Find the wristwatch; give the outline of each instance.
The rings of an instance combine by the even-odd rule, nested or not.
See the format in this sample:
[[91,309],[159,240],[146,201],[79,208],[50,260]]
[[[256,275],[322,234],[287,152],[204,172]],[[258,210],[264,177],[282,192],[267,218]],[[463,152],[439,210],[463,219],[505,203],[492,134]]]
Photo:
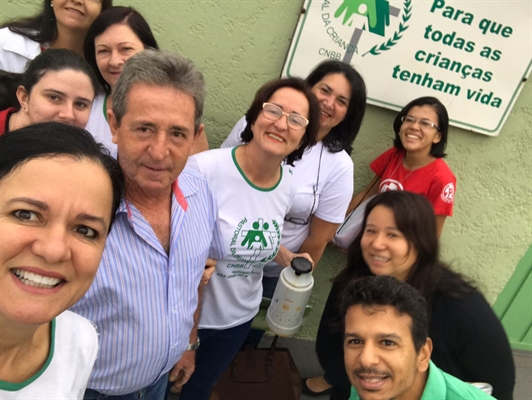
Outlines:
[[189,344],[186,350],[189,351],[195,351],[199,348],[200,344],[200,340],[198,336],[197,339],[195,343]]

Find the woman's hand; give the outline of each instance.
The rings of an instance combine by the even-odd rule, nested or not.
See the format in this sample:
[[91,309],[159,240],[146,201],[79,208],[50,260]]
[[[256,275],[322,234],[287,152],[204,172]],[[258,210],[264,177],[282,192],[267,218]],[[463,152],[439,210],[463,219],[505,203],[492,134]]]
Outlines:
[[200,282],[200,286],[204,286],[207,285],[210,279],[215,271],[215,268],[217,261],[213,259],[209,258],[206,261],[205,265],[205,269],[202,275],[201,281]]
[[314,263],[311,257],[308,253],[294,253],[290,251],[285,247],[281,245],[276,257],[275,256],[274,261],[283,267],[287,267],[291,265],[292,259],[296,257],[303,257],[307,259],[311,262],[313,269],[314,267]]

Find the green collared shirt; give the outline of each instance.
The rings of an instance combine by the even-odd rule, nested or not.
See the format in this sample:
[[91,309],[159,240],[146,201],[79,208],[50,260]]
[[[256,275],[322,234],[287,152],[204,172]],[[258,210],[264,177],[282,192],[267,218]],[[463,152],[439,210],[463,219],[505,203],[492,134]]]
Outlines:
[[[494,398],[486,393],[475,387],[458,379],[453,376],[448,374],[436,367],[434,363],[430,361],[428,378],[422,395],[420,400],[493,400]],[[360,399],[355,389],[352,386],[350,400],[358,400]]]

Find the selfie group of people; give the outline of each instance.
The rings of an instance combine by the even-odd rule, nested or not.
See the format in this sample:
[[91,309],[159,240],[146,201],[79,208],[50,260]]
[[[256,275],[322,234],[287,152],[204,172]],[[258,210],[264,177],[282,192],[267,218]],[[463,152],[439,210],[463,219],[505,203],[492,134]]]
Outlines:
[[350,64],[328,59],[315,66],[306,78],[280,78],[264,83],[219,150],[209,150],[202,118],[207,88],[202,74],[191,59],[160,49],[147,20],[133,7],[113,6],[111,0],[45,0],[36,16],[6,21],[0,28],[0,370],[0,399],[166,399],[169,392],[180,392],[180,400],[208,400],[218,379],[245,343],[259,344],[261,334],[250,329],[263,297],[272,297],[281,272],[296,257],[306,257],[316,269],[328,243],[352,210],[363,210],[360,228],[350,237],[344,269],[334,278],[316,336],[316,353],[325,374],[302,380],[302,392],[309,396],[330,395],[330,399],[485,399],[512,399],[515,371],[511,350],[502,325],[473,281],[456,272],[439,259],[439,239],[447,217],[452,217],[457,180],[444,160],[450,120],[445,107],[435,96],[417,98],[406,104],[393,121],[394,145],[369,164],[375,176],[365,189],[354,194],[352,149],[365,115],[366,87],[362,77]]

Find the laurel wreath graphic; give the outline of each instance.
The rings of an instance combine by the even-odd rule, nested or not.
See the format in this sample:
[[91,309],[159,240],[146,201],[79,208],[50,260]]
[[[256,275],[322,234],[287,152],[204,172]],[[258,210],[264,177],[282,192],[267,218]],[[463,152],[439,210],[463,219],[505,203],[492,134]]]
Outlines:
[[277,254],[280,247],[280,242],[281,234],[279,224],[275,221],[277,220],[273,220],[272,223],[274,225],[278,240],[278,244],[276,248],[272,254],[268,257],[264,258],[259,261],[263,262],[267,262],[273,259]]
[[411,17],[411,0],[405,0],[404,4],[402,20],[399,25],[398,29],[390,39],[382,44],[373,46],[371,49],[362,55],[364,58],[368,53],[374,55],[379,55],[380,52],[389,50],[392,47],[402,38],[402,34],[408,29],[407,23]]

